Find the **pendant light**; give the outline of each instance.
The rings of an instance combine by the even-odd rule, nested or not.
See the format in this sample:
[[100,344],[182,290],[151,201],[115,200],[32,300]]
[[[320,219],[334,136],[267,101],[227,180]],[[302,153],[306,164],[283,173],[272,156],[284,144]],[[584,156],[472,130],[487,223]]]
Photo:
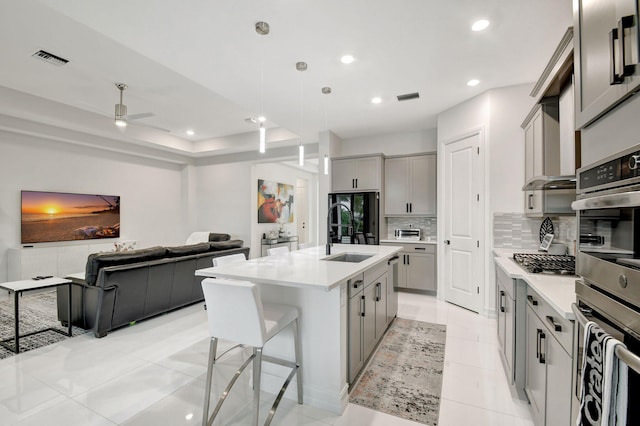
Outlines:
[[[328,175],[329,173],[329,159],[328,154],[324,154],[324,160],[323,169],[324,175]],[[325,101],[325,128],[327,133],[327,137],[329,137],[328,119],[327,106]],[[322,93],[322,94],[327,95],[331,94],[332,90],[331,87],[324,87],[321,89]]]
[[[266,153],[266,130],[263,123],[266,119],[262,114],[263,112],[263,103],[264,81],[263,77],[264,71],[264,48],[265,47],[261,46],[261,56],[260,79],[260,110],[261,114],[258,119],[260,123],[259,128],[259,153]],[[259,35],[264,36],[268,35],[270,31],[270,28],[269,24],[263,21],[255,23],[255,30]]]
[[[302,142],[303,126],[303,80],[301,74],[300,83],[300,141],[298,150],[299,162],[300,167],[304,166],[304,146]],[[307,71],[307,63],[303,62],[296,62],[296,69],[301,72]]]

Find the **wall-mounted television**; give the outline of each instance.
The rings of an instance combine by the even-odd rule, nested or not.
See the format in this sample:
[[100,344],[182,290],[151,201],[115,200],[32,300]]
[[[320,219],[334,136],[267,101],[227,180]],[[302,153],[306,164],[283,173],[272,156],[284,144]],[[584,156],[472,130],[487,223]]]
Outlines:
[[120,197],[111,195],[84,194],[36,191],[21,191],[21,244],[111,238],[118,238],[120,234]]

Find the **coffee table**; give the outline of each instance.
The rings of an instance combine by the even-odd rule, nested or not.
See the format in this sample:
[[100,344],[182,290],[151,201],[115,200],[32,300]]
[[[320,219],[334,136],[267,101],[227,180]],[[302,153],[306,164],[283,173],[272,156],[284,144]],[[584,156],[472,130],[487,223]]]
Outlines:
[[[12,340],[8,339],[0,341],[0,345],[18,354],[20,350],[19,342],[20,338],[29,336],[47,331],[53,331],[71,337],[72,333],[71,308],[72,304],[72,281],[68,279],[52,277],[37,280],[33,279],[0,283],[0,289],[5,289],[14,292],[15,342],[13,346],[5,342]],[[62,285],[68,285],[68,333],[54,328],[47,328],[29,333],[21,336],[19,333],[19,298],[22,293],[28,291],[56,287]]]

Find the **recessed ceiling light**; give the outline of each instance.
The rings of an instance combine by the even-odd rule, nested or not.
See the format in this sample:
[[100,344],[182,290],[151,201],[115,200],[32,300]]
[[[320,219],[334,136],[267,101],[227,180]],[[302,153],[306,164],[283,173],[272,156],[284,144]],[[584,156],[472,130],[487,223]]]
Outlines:
[[472,79],[467,82],[467,85],[473,87],[473,86],[477,86],[480,82],[480,81],[476,79]]
[[351,55],[348,54],[341,57],[341,62],[345,64],[350,64],[354,62],[355,61],[355,57]]
[[490,22],[488,20],[482,19],[473,23],[472,27],[471,27],[473,31],[481,31],[485,29],[489,26]]
[[193,136],[195,133],[194,131],[189,129],[190,130],[186,130],[186,134],[189,136]]
[[259,116],[258,119],[259,122],[265,122],[266,120],[267,119],[263,116]]
[[373,104],[377,104],[381,103],[382,99],[379,97],[375,97],[371,99],[371,101]]

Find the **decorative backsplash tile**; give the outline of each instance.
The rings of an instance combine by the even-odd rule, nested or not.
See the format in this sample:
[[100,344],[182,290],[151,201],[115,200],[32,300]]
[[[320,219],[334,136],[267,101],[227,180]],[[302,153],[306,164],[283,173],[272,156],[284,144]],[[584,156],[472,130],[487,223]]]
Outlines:
[[392,239],[394,238],[394,230],[397,228],[419,228],[424,238],[433,238],[437,237],[437,219],[433,217],[388,217],[386,219],[388,233],[387,238]]
[[[529,249],[535,250],[540,246],[539,231],[543,218],[527,218],[521,213],[494,213],[493,220],[493,248],[502,248]],[[576,238],[576,218],[573,216],[561,216],[557,217],[550,217],[554,225],[555,242],[560,242],[568,245],[573,243]]]

